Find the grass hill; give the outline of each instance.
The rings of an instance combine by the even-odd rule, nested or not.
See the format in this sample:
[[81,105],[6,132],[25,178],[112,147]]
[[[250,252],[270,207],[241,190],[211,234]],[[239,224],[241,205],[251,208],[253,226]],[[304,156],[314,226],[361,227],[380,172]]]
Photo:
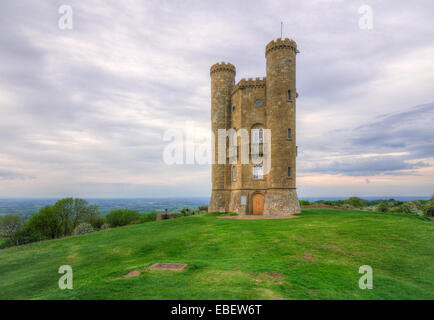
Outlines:
[[[280,220],[244,220],[220,219],[214,214],[151,222],[0,250],[0,299],[434,299],[434,225],[431,220],[417,216],[328,209],[304,209],[299,218]],[[62,265],[71,265],[74,273],[74,290],[60,290],[58,286],[58,268]],[[373,290],[362,290],[358,288],[359,268],[363,265],[370,265],[373,269]],[[188,267],[182,271],[147,270],[148,266],[157,262],[187,263]],[[140,276],[132,278],[121,278],[131,270],[140,270]]]

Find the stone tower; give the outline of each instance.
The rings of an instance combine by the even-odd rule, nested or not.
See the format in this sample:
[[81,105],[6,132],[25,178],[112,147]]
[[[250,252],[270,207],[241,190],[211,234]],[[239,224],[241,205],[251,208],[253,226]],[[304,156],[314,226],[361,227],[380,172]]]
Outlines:
[[[212,66],[210,71],[211,79],[211,129],[216,139],[216,143],[217,145],[218,129],[225,129],[228,127],[229,115],[229,108],[231,101],[231,95],[232,89],[235,83],[235,76],[236,72],[235,67],[231,64],[222,62]],[[226,187],[226,176],[227,166],[224,164],[218,164],[217,152],[214,152],[214,159],[212,167],[212,193],[209,208],[212,212],[225,212],[227,206],[225,198],[226,199],[228,191]]]
[[[211,112],[212,128],[215,138],[213,142],[214,154],[214,162],[212,166],[212,192],[209,208],[209,212],[236,212],[242,215],[254,214],[268,216],[287,216],[300,211],[296,190],[296,158],[297,154],[296,137],[296,61],[297,47],[294,41],[286,38],[270,42],[266,47],[265,53],[266,61],[266,78],[242,79],[235,85],[235,67],[229,63],[217,63],[211,67]],[[235,138],[236,146],[231,146],[226,137],[219,143],[227,145],[229,150],[225,155],[224,164],[218,161],[218,129],[238,133]],[[244,136],[240,133],[245,130],[248,142],[257,141],[261,157],[269,155],[270,162],[269,170],[264,170],[264,165],[252,162],[254,148],[250,145],[245,149],[241,140]],[[241,161],[242,150],[247,150],[250,161],[246,163]]]

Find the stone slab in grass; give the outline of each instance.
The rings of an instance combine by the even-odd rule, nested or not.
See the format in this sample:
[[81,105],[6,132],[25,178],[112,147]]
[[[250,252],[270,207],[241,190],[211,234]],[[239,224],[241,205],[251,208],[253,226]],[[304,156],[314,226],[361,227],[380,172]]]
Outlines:
[[127,278],[136,277],[140,275],[140,272],[138,270],[135,270],[131,271],[127,274],[123,276],[123,278]]
[[150,270],[160,269],[165,270],[173,270],[175,271],[182,270],[187,267],[187,264],[168,263],[156,263],[147,268]]

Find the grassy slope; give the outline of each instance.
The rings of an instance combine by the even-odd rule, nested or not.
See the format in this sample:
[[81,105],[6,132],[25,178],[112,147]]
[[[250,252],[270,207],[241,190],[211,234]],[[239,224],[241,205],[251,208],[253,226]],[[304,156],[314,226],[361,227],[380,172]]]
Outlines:
[[[213,215],[198,216],[172,220],[165,220],[98,232],[91,234],[32,244],[0,251],[0,299],[246,299],[430,299],[434,299],[434,222],[411,216],[326,209],[305,209],[300,218],[285,220],[244,220],[218,219]],[[61,291],[57,287],[59,265],[70,264],[74,271],[74,289]],[[360,290],[358,286],[358,267],[366,264],[372,266],[374,271],[374,290]],[[189,267],[183,271],[146,271],[146,267],[156,262],[169,262],[188,263]],[[139,277],[126,279],[118,278],[134,268],[143,271]]]

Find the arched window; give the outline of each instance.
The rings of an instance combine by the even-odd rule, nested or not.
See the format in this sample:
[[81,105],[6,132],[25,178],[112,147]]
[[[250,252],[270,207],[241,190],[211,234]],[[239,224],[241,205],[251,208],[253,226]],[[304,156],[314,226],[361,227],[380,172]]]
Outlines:
[[264,143],[264,132],[263,128],[259,125],[254,125],[251,131],[252,135],[251,140],[252,138],[252,143]]
[[251,132],[251,151],[252,157],[258,156],[262,156],[264,153],[264,130],[262,126],[258,124],[252,127]]

